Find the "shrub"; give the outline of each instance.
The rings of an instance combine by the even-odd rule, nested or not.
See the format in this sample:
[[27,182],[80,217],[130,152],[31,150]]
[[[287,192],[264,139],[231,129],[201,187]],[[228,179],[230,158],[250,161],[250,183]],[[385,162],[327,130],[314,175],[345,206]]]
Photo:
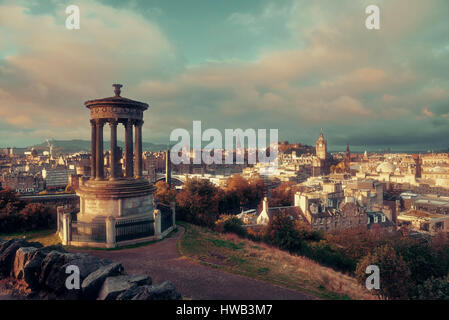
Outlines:
[[265,241],[270,244],[277,246],[281,249],[286,250],[290,252],[300,252],[303,246],[303,242],[300,237],[299,232],[295,229],[294,224],[290,217],[286,215],[281,212],[274,215],[268,224],[265,236]]
[[311,245],[309,244],[303,248],[302,254],[307,257],[321,264],[332,268],[336,270],[349,273],[353,273],[356,268],[356,261],[345,255],[341,250],[333,249],[326,241],[321,241],[315,245]]
[[19,211],[3,210],[0,214],[0,232],[8,233],[15,232],[21,232],[52,227],[56,224],[56,210],[52,207],[45,206],[39,203],[31,203],[26,205],[23,209]]
[[215,227],[216,231],[226,233],[232,233],[236,234],[241,237],[246,237],[247,235],[247,231],[245,227],[244,226],[242,221],[236,217],[231,215],[221,215],[219,219],[215,222]]
[[417,295],[414,299],[427,300],[449,300],[449,276],[442,278],[436,278],[432,277],[424,282],[423,284],[417,287]]
[[179,212],[178,216],[181,220],[202,226],[213,227],[218,217],[219,204],[221,195],[220,191],[217,187],[207,180],[195,179],[189,179],[184,186],[184,188],[176,197]]
[[390,246],[386,245],[381,247],[376,248],[373,253],[369,254],[362,259],[357,266],[356,273],[357,278],[362,285],[365,285],[367,274],[365,273],[367,266],[372,265],[378,266],[380,271],[380,290],[373,290],[380,298],[389,299],[405,299],[409,298],[409,293],[410,287],[413,283],[410,274],[409,268],[403,259],[402,256],[396,253],[395,249]]
[[266,228],[264,227],[255,226],[257,227],[252,227],[247,229],[247,236],[250,240],[258,242],[262,241],[266,236]]
[[295,228],[298,232],[301,239],[309,241],[319,241],[324,239],[324,237],[322,233],[318,231],[313,231],[310,225],[308,224],[304,221],[296,221],[295,224]]

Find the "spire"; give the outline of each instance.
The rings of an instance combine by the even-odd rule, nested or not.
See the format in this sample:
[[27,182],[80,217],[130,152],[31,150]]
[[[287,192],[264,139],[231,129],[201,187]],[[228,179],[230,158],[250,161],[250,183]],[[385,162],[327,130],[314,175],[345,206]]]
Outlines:
[[323,130],[321,127],[320,131],[320,135],[318,139],[317,138],[317,143],[320,142],[320,143],[324,143],[326,140],[324,136]]

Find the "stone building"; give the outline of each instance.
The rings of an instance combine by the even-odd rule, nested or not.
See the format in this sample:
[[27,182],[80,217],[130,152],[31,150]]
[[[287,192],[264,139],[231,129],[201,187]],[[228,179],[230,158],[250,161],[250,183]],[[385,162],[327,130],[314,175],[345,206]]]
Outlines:
[[350,202],[356,202],[358,205],[363,206],[371,210],[374,205],[383,205],[383,185],[379,182],[372,179],[358,179],[346,183],[345,190],[344,188],[345,201]]
[[44,188],[44,180],[40,176],[25,172],[14,173],[4,174],[0,179],[3,188],[8,188],[22,194],[31,194],[41,192]]
[[299,207],[305,219],[311,226],[313,230],[319,230],[327,232],[338,231],[356,228],[366,228],[367,224],[367,216],[364,208],[355,203],[343,202],[338,205],[334,205],[330,206],[324,202],[322,200],[317,194],[297,193],[295,196],[295,206]]
[[426,181],[433,185],[438,186],[449,188],[449,155],[444,153],[439,154],[426,154],[421,156],[421,178]]
[[298,206],[293,206],[273,207],[269,207],[267,197],[264,197],[263,202],[262,209],[261,213],[257,216],[256,223],[260,225],[267,225],[272,219],[275,214],[281,214],[286,215],[292,220],[304,220],[301,210]]
[[69,183],[69,176],[76,171],[67,169],[64,165],[64,167],[60,167],[44,169],[42,171],[42,176],[45,182],[45,189],[50,191],[55,190],[64,190]]
[[319,192],[299,192],[295,194],[293,206],[276,207],[272,208],[269,207],[266,197],[263,202],[263,208],[257,219],[257,224],[266,225],[270,222],[274,214],[278,213],[289,216],[290,220],[295,220],[304,221],[310,225],[313,230],[320,230],[326,232],[336,232],[349,229],[358,228],[367,228],[368,222],[366,213],[364,208],[354,203],[335,201],[339,198],[334,196],[339,193],[339,190],[331,190],[334,192],[328,192],[324,198],[328,199],[327,201],[323,200],[323,194]]
[[385,214],[381,211],[372,211],[368,212],[368,210],[366,213],[368,221],[367,220],[367,225],[368,229],[374,228],[372,227],[374,226],[378,226],[383,229],[388,229],[386,230],[391,231],[395,230],[395,226],[393,222],[388,218],[386,214]]
[[399,222],[399,226],[423,233],[427,233],[433,235],[439,232],[449,232],[449,216],[440,214],[432,213],[426,211],[420,210],[411,209],[401,213],[398,217]]

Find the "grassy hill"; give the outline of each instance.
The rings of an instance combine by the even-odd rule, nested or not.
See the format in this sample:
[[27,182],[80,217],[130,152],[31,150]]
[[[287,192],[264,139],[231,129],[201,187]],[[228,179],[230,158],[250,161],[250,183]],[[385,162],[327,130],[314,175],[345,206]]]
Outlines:
[[322,266],[307,258],[293,255],[262,243],[255,242],[241,238],[233,234],[221,234],[194,225],[182,223],[178,223],[186,228],[185,235],[178,243],[178,249],[181,254],[196,262],[233,273],[242,275],[299,291],[316,297],[320,299],[355,299],[359,300],[376,299],[367,290],[359,285],[355,278]]

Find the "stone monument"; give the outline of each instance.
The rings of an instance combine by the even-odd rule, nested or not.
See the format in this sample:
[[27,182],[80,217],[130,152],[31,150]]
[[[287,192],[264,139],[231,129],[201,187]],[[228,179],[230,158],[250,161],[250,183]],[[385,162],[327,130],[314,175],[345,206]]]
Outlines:
[[[104,242],[106,247],[115,247],[119,241],[128,244],[135,243],[152,237],[161,238],[161,218],[156,216],[161,212],[153,207],[153,199],[154,187],[147,179],[142,176],[142,136],[143,112],[148,108],[148,104],[128,99],[120,96],[122,84],[113,84],[115,96],[107,98],[86,101],[85,106],[90,110],[91,120],[91,171],[90,178],[82,182],[76,192],[80,199],[80,210],[75,219],[65,222],[69,231],[66,231],[66,241],[73,245],[93,245]],[[109,124],[110,132],[109,171],[105,170],[103,144],[103,129],[105,124]],[[117,130],[119,125],[123,125],[125,130],[125,146],[123,163],[125,168],[123,174],[119,161],[120,157],[117,142]],[[135,139],[133,144],[133,127]]]

